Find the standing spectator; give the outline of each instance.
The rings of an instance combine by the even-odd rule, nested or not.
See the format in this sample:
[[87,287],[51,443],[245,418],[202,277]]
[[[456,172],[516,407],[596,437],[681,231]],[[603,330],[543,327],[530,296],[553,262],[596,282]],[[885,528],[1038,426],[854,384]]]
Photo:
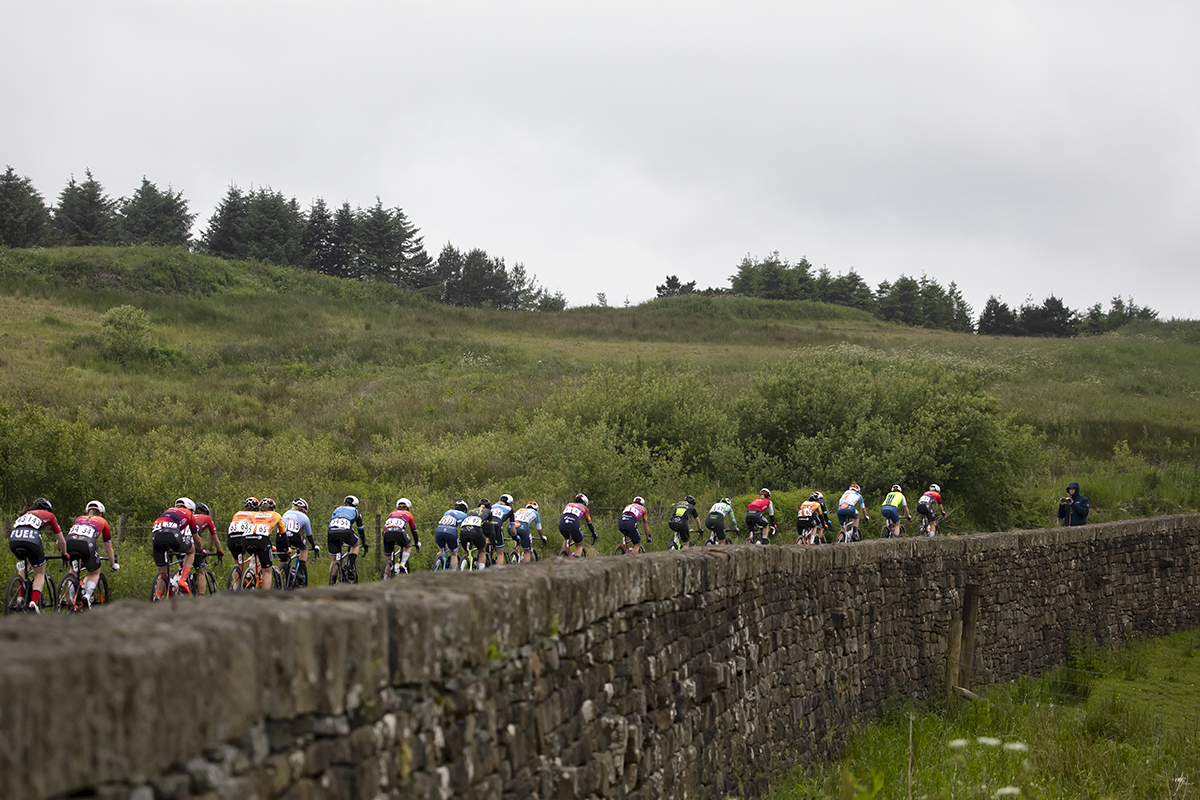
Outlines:
[[1060,499],[1058,511],[1058,517],[1062,522],[1062,526],[1080,526],[1086,524],[1090,508],[1089,498],[1080,494],[1080,485],[1076,482],[1070,482],[1067,488],[1067,496]]

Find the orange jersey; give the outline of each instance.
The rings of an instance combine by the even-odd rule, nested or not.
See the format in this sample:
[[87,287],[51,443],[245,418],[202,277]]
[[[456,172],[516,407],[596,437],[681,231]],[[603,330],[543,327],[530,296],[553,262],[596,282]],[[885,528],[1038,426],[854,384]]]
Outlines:
[[258,511],[253,514],[253,527],[250,535],[259,536],[270,536],[273,532],[281,535],[284,531],[281,515],[274,511]]
[[104,518],[97,515],[89,514],[77,517],[68,532],[68,537],[79,539],[85,539],[94,543],[98,539],[107,542],[111,541],[111,531],[109,523]]
[[240,537],[251,533],[253,529],[254,517],[257,512],[246,510],[236,512],[230,523],[228,530],[228,535],[232,537]]

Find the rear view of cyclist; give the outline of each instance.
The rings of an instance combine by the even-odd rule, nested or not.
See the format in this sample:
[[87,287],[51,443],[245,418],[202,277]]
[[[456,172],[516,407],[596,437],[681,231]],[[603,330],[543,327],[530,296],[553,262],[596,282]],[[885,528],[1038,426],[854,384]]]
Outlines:
[[408,574],[407,564],[415,541],[419,552],[420,546],[416,531],[415,519],[411,510],[413,501],[403,497],[397,501],[395,510],[390,513],[384,524],[382,544],[386,562],[390,565],[395,547],[401,548],[400,570]]
[[696,520],[698,529],[699,515],[695,505],[697,500],[690,494],[673,507],[671,516],[668,522],[668,527],[677,535],[681,547],[691,547],[690,537],[691,527],[691,520]]
[[859,512],[858,508],[862,508],[862,517],[870,521],[865,512],[865,501],[861,493],[859,485],[855,483],[850,485],[848,489],[842,494],[838,504],[837,516],[840,524],[844,526],[849,525],[850,540],[857,541],[861,539]]
[[[769,536],[775,529],[775,513],[769,488],[762,488],[759,493],[759,497],[748,504],[745,519],[748,535],[747,543],[758,543],[765,544],[769,543]],[[758,535],[761,531],[761,541]]]
[[259,500],[259,510],[254,513],[252,533],[246,540],[247,549],[258,556],[261,568],[258,577],[260,589],[270,587],[272,558],[272,534],[277,544],[285,538],[282,518],[276,511],[276,503],[271,497],[265,497]]
[[731,524],[734,533],[740,532],[737,525],[735,516],[730,498],[726,497],[714,504],[710,509],[705,521],[705,527],[712,532],[713,540],[718,543],[729,543],[725,529],[727,519]]
[[458,500],[453,508],[447,510],[440,519],[435,528],[435,541],[444,555],[447,551],[450,555],[450,570],[456,570],[458,561],[457,553],[459,546],[459,528],[464,519],[468,516],[468,504],[464,501]]
[[353,495],[347,495],[341,504],[332,513],[328,528],[328,551],[331,557],[329,577],[332,582],[337,572],[338,560],[335,556],[340,556],[343,545],[348,548],[348,566],[353,582],[357,582],[356,560],[364,537],[363,518],[359,509],[359,499]]
[[482,498],[475,509],[471,510],[462,521],[459,527],[459,533],[460,545],[465,557],[469,545],[475,549],[475,569],[483,569],[486,565],[486,558],[485,553],[488,537],[484,530],[485,520],[490,520],[492,503],[486,498]]
[[538,503],[531,500],[525,507],[514,512],[513,520],[509,524],[509,529],[521,552],[521,562],[526,563],[532,559],[532,532],[536,529],[544,545],[547,539],[543,535]]
[[94,500],[87,503],[84,515],[77,517],[68,532],[66,538],[68,556],[79,560],[82,568],[87,574],[83,581],[83,598],[85,606],[90,606],[95,588],[99,581],[101,562],[97,547],[98,540],[103,542],[111,571],[119,571],[119,565],[115,559],[111,539],[111,529],[104,515],[106,511],[105,506],[99,501]]
[[939,512],[944,518],[945,514],[940,486],[932,483],[929,488],[918,501],[917,510],[920,515],[925,518],[927,534],[931,536],[936,535],[937,516]]
[[649,531],[648,512],[645,506],[645,500],[640,496],[636,496],[629,505],[624,508],[618,521],[618,530],[630,543],[632,547],[629,552],[634,553],[645,552],[641,543],[641,533],[639,529],[639,521],[644,528],[647,541],[651,541]]
[[490,517],[484,520],[484,529],[485,535],[492,546],[498,563],[505,563],[505,531],[514,517],[513,505],[515,499],[509,494],[505,493],[501,495],[497,503],[492,504],[490,511]]
[[194,537],[196,530],[194,513],[195,503],[186,497],[179,497],[172,508],[168,508],[156,519],[153,526],[152,543],[154,560],[165,586],[168,579],[168,567],[172,553],[184,555],[177,589],[182,593],[190,594],[188,579],[195,557]]
[[290,508],[281,516],[282,530],[277,539],[276,548],[280,553],[286,553],[289,546],[296,548],[298,552],[297,582],[299,586],[308,586],[307,563],[309,547],[319,554],[319,548],[315,544],[306,500],[300,496],[293,500]]
[[559,525],[559,531],[563,538],[562,552],[573,557],[581,557],[584,551],[582,525],[586,523],[595,543],[596,537],[595,529],[590,514],[590,503],[586,495],[580,493],[575,496],[573,501],[565,505],[560,516]]
[[57,520],[53,514],[51,503],[46,499],[39,496],[26,511],[17,518],[9,535],[9,546],[17,560],[17,572],[25,580],[29,571],[33,570],[32,591],[26,607],[32,613],[40,613],[39,603],[45,580],[46,556],[43,548],[42,535],[47,530],[55,534],[60,554],[67,554],[67,544]]
[[244,500],[243,509],[235,513],[229,525],[227,535],[227,545],[233,559],[239,561],[246,550],[246,536],[252,533],[253,525],[253,517],[258,508],[259,500],[255,497],[249,497]]
[[813,491],[798,509],[797,526],[798,537],[797,544],[817,544],[825,541],[823,532],[818,535],[818,531],[826,530],[832,527],[822,495],[819,491]]
[[901,510],[910,521],[912,517],[904,495],[901,486],[897,484],[892,486],[881,507],[881,513],[889,522],[889,535],[893,538],[898,538]]
[[[211,515],[211,511],[205,503],[199,502],[195,504],[194,518],[196,522],[197,540],[202,546],[204,534],[208,534],[215,553],[220,557],[225,556],[215,529],[215,523]],[[197,550],[194,564],[194,568],[201,577],[206,563],[207,553],[201,546]],[[197,581],[198,594],[203,595],[207,593],[207,581],[202,579]]]

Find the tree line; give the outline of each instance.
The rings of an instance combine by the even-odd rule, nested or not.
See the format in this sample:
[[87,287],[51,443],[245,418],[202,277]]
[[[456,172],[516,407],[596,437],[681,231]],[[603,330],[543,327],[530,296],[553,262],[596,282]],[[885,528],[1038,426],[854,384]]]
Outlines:
[[511,266],[478,248],[463,252],[448,243],[435,261],[428,255],[418,229],[400,207],[387,208],[378,197],[372,207],[353,207],[347,202],[333,209],[320,197],[305,211],[296,199],[266,187],[245,191],[231,185],[197,240],[191,232],[195,217],[181,191],[163,190],[146,178],[129,198],[112,199],[88,169],[81,183],[72,176],[54,204],[49,206],[27,177],[19,176],[10,165],[0,179],[0,247],[152,245],[182,247],[226,259],[255,260],[306,269],[351,280],[387,282],[412,290],[434,301],[450,305],[525,310],[562,310],[567,305],[563,293],[546,291],[519,262]]
[[793,264],[775,251],[764,259],[746,254],[729,280],[731,287],[697,290],[695,281],[684,283],[675,275],[668,276],[663,284],[656,287],[657,297],[693,294],[729,294],[771,300],[808,300],[862,309],[882,319],[912,326],[988,335],[1068,337],[1078,335],[1092,335],[1114,330],[1131,321],[1157,319],[1157,312],[1120,297],[1113,298],[1106,313],[1098,303],[1081,313],[1066,307],[1062,300],[1051,294],[1039,305],[1029,300],[1015,310],[992,295],[977,319],[954,281],[945,287],[924,274],[918,279],[903,274],[872,289],[855,270],[835,275],[826,267],[815,270],[806,257]]

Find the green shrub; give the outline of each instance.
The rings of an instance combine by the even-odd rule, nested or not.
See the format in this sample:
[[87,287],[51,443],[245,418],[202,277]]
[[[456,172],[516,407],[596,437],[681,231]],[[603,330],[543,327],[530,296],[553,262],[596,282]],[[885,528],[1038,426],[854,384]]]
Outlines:
[[134,361],[148,358],[153,350],[149,318],[144,310],[130,305],[122,305],[111,308],[103,315],[101,341],[102,351],[106,357],[115,362],[124,364]]

